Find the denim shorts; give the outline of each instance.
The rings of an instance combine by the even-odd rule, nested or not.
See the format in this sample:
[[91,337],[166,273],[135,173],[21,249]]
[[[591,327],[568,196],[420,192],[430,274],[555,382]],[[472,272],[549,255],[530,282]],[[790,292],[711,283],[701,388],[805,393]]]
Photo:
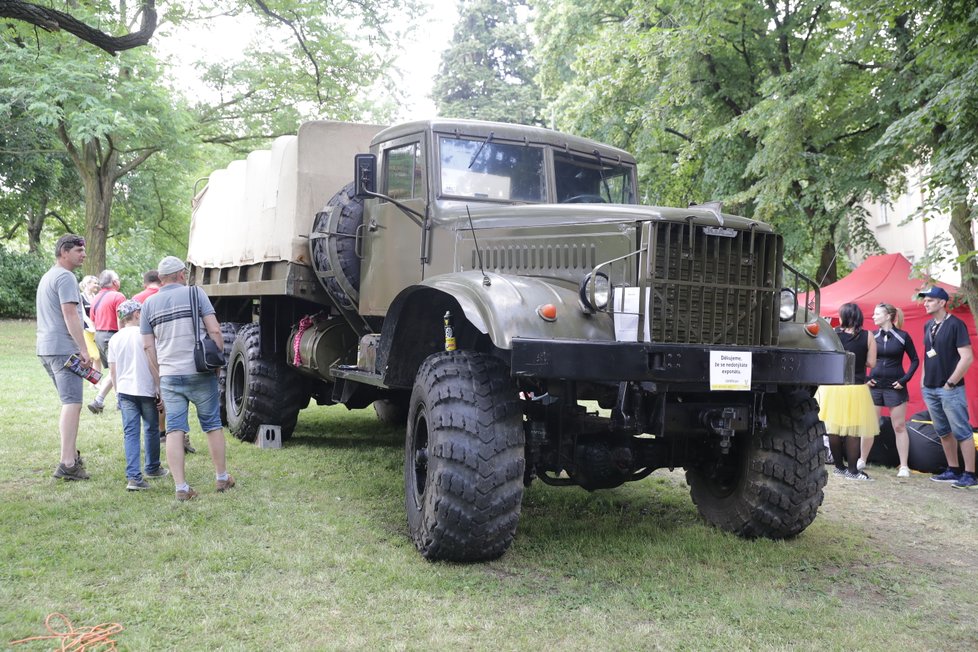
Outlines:
[[952,433],[957,441],[965,441],[973,436],[968,414],[967,399],[964,386],[959,386],[951,389],[922,387],[922,394],[928,409],[936,433],[940,438]]
[[65,354],[47,355],[38,356],[42,364],[54,383],[59,395],[62,405],[75,404],[81,404],[83,400],[83,385],[85,381],[79,376],[63,366],[70,356]]
[[211,372],[186,375],[162,376],[160,380],[160,389],[166,412],[166,434],[176,431],[189,432],[188,410],[191,402],[196,408],[201,431],[207,433],[221,428],[219,393],[217,376]]

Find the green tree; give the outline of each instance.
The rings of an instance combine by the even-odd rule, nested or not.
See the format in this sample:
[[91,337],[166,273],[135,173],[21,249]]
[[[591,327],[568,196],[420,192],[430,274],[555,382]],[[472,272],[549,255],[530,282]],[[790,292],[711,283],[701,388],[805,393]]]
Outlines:
[[669,4],[622,0],[599,0],[585,5],[567,0],[550,0],[541,6],[539,26],[542,87],[562,126],[607,140],[634,151],[640,160],[645,199],[653,203],[681,204],[722,198],[738,212],[770,221],[785,235],[789,257],[829,283],[836,278],[836,247],[858,245],[871,250],[876,246],[861,217],[859,202],[886,192],[885,183],[870,170],[868,150],[887,126],[886,108],[873,101],[873,72],[844,62],[851,51],[877,48],[878,34],[858,35],[844,29],[846,8],[819,0],[779,3],[762,0],[677,0]]
[[[213,90],[191,107],[165,83],[164,70],[150,47],[128,50],[113,60],[94,49],[78,49],[67,36],[33,31],[25,25],[8,24],[0,35],[0,123],[5,127],[15,115],[28,116],[36,127],[33,153],[49,152],[52,139],[59,143],[79,178],[84,191],[84,232],[90,245],[86,273],[105,267],[108,238],[145,238],[146,231],[136,227],[152,220],[158,227],[151,234],[171,248],[187,232],[187,201],[192,189],[191,170],[206,174],[233,154],[199,147],[209,143],[249,149],[281,134],[294,133],[302,118],[360,119],[381,102],[361,99],[365,90],[385,78],[391,39],[400,37],[399,31],[383,29],[397,11],[410,12],[413,5],[384,0],[370,3],[338,2],[325,6],[311,0],[280,0],[243,3],[238,0],[219,0],[195,11],[225,13],[248,12],[259,19],[263,28],[259,40],[247,47],[245,61],[207,65],[204,80]],[[117,8],[110,5],[75,5],[77,19],[123,31],[129,19],[123,2]],[[170,3],[164,21],[171,30],[201,17],[179,3]],[[118,251],[135,251],[140,247],[120,247]],[[203,155],[212,162],[201,164]]]
[[41,234],[47,219],[51,218],[59,221],[65,230],[73,230],[73,224],[80,226],[78,211],[81,201],[78,190],[78,180],[70,161],[52,134],[33,121],[21,108],[8,106],[0,120],[4,127],[0,132],[0,230],[3,240],[11,241],[21,234],[26,234],[28,252],[37,252],[41,243]]
[[520,19],[519,12],[528,10],[524,3],[507,0],[463,0],[460,7],[460,15],[451,44],[442,56],[439,74],[436,78],[433,94],[439,113],[447,117],[480,119],[527,124],[540,123],[542,100],[534,78],[536,71],[530,55],[531,44],[525,22]]
[[[160,83],[155,60],[145,50],[132,50],[122,53],[118,59],[110,59],[92,50],[71,49],[70,57],[62,46],[38,42],[27,48],[8,40],[0,45],[3,49],[0,76],[4,81],[0,102],[28,113],[36,123],[57,138],[80,179],[85,199],[84,233],[87,240],[88,258],[85,265],[85,273],[96,273],[106,266],[106,243],[110,233],[110,218],[118,183],[166,145],[167,141],[181,132],[180,124],[190,122],[186,114],[174,108],[174,100]],[[32,35],[22,35],[21,43],[29,43]]]
[[869,0],[856,15],[856,28],[867,30],[874,24],[885,25],[893,37],[893,45],[885,58],[860,58],[851,64],[874,70],[880,78],[878,96],[898,107],[899,115],[888,127],[874,148],[877,168],[889,172],[895,188],[905,189],[905,173],[911,166],[923,169],[925,188],[928,194],[926,209],[950,215],[950,244],[929,253],[932,258],[953,258],[962,272],[962,292],[978,319],[978,247],[974,235],[974,222],[978,217],[978,95],[978,10],[973,3],[962,0],[927,0],[923,2],[885,2]]

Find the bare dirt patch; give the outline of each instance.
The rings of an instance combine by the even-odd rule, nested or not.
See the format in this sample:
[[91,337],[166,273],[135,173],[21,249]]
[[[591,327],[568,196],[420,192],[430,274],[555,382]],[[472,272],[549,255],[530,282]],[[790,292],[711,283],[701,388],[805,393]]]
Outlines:
[[852,481],[830,474],[819,518],[827,519],[843,527],[859,527],[879,551],[891,554],[909,566],[933,571],[948,570],[950,578],[966,579],[973,587],[978,581],[978,559],[975,552],[978,548],[978,490],[956,490],[951,485],[930,481],[930,474],[913,473],[909,479],[896,479],[896,469],[870,466],[867,471],[875,481],[869,482]]

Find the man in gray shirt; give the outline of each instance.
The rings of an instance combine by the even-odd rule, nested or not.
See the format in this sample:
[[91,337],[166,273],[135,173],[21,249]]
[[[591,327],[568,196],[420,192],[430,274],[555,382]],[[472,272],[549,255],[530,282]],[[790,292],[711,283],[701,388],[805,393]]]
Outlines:
[[[177,501],[193,500],[198,494],[188,483],[185,474],[184,436],[189,430],[189,405],[194,404],[201,429],[206,433],[211,458],[215,468],[215,487],[217,492],[223,492],[235,486],[235,479],[227,472],[225,439],[221,422],[218,383],[215,372],[198,372],[194,360],[195,341],[201,338],[201,325],[192,320],[191,293],[186,284],[186,269],[183,261],[173,256],[166,256],[157,267],[162,284],[159,291],[147,299],[141,312],[140,330],[150,367],[166,409],[166,456],[170,472],[174,480]],[[213,306],[203,291],[197,291],[198,319],[219,348],[223,350],[223,339]]]
[[56,242],[56,264],[41,277],[36,294],[37,338],[36,354],[56,386],[62,405],[59,422],[60,440],[60,460],[53,477],[68,481],[89,479],[76,447],[83,393],[83,379],[63,366],[71,354],[78,354],[85,369],[92,365],[84,338],[83,309],[77,280],[73,271],[82,265],[86,257],[85,238],[67,233]]

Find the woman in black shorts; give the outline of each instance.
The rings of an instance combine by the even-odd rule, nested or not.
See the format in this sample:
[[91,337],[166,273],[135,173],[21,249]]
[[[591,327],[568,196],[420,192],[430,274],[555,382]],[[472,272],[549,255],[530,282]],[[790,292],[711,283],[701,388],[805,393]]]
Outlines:
[[[870,374],[869,383],[877,413],[881,415],[884,407],[889,408],[900,464],[897,478],[906,478],[910,476],[908,461],[909,439],[906,426],[906,413],[909,396],[906,387],[918,368],[919,360],[913,341],[907,332],[897,327],[902,324],[902,316],[892,304],[881,303],[874,309],[873,320],[879,329],[875,334],[877,353],[877,362]],[[872,444],[872,438],[867,442],[863,440],[861,461],[867,460]],[[909,369],[905,372],[903,366],[904,355],[910,360]]]

